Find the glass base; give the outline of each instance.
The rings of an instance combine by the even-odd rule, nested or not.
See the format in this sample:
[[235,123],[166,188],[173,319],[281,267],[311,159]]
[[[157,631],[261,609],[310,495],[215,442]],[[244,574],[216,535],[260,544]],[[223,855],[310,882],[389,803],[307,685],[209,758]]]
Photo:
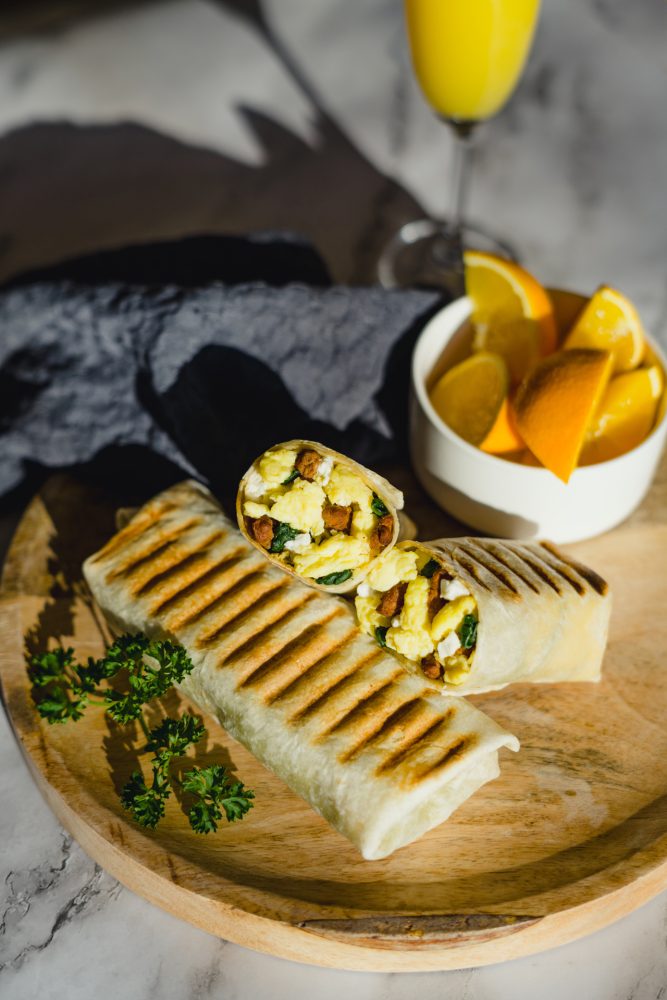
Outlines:
[[517,261],[517,254],[511,245],[479,227],[465,224],[459,234],[448,229],[446,222],[429,219],[423,219],[407,223],[400,229],[385,248],[378,261],[377,273],[380,284],[386,288],[415,288],[444,289],[454,298],[464,294],[464,283],[462,253],[464,249],[474,249],[491,253]]

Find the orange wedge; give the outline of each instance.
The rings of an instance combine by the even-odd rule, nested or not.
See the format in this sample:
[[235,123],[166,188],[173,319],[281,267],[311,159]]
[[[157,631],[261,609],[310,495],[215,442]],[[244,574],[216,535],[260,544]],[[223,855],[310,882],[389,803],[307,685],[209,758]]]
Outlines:
[[480,445],[481,450],[491,454],[502,455],[520,451],[526,447],[516,427],[516,419],[510,398],[506,397],[503,402],[493,425],[489,432]]
[[588,348],[608,351],[612,354],[615,372],[629,371],[637,367],[641,362],[644,355],[645,345],[644,333],[640,317],[632,303],[621,293],[607,286],[601,286],[590,299],[563,343],[565,348]]
[[652,429],[664,387],[664,377],[658,365],[621,374],[612,379],[607,386],[587,432],[579,461],[582,466],[613,459],[635,447],[643,441]]
[[467,251],[464,255],[466,291],[472,301],[473,308],[472,317],[475,328],[473,349],[490,351],[501,355],[506,361],[513,384],[518,384],[539,358],[555,350],[557,343],[557,333],[552,304],[547,292],[535,278],[517,264],[500,257],[476,251]]
[[438,380],[430,394],[433,407],[444,422],[465,440],[477,446],[486,439],[496,422],[508,392],[509,378],[506,364],[500,356],[487,352],[479,352],[451,368]]
[[577,463],[588,427],[600,401],[611,372],[612,360],[609,352],[579,349],[557,352],[542,360],[521,385],[515,401],[517,427],[530,451],[549,469],[566,483]]
[[549,294],[553,307],[559,343],[564,340],[567,335],[572,329],[579,316],[582,312],[587,302],[587,297],[569,290],[549,288]]

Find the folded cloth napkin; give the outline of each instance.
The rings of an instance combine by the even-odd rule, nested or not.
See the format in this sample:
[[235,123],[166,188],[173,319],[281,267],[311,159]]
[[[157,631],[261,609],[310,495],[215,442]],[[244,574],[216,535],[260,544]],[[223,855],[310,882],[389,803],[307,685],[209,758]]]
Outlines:
[[[175,474],[195,474],[221,496],[228,495],[251,460],[273,442],[296,437],[314,437],[367,463],[403,458],[406,446],[409,357],[417,332],[442,299],[436,293],[284,283],[288,274],[283,266],[280,282],[248,281],[248,269],[243,267],[239,283],[143,285],[104,280],[104,269],[73,269],[74,280],[65,280],[61,266],[56,279],[17,284],[0,295],[0,495],[19,485],[28,462],[55,469],[85,463],[108,449],[124,447],[130,476],[142,447],[176,464]],[[138,282],[143,277],[133,249]]]

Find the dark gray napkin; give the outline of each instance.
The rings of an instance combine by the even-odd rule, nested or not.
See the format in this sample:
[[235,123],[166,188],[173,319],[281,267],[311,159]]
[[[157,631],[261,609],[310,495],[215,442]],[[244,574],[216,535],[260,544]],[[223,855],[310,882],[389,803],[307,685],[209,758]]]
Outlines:
[[293,437],[316,438],[369,464],[402,458],[406,448],[409,360],[415,336],[440,299],[434,292],[388,292],[378,288],[319,288],[291,284],[280,288],[256,283],[200,287],[134,287],[119,283],[90,285],[58,281],[19,286],[0,295],[0,495],[18,485],[29,463],[56,469],[86,462],[112,448],[128,457],[113,466],[128,478],[140,471],[143,449],[162,456],[182,470],[205,480],[220,495],[228,494],[251,460],[269,444]]

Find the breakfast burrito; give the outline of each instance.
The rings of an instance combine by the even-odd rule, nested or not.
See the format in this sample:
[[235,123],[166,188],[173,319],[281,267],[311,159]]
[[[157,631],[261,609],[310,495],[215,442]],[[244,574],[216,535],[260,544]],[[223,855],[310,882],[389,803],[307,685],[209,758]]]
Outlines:
[[237,516],[240,529],[249,540],[284,569],[317,588],[335,593],[350,592],[374,564],[379,555],[391,549],[400,535],[398,511],[403,507],[403,494],[381,477],[352,460],[322,445],[307,441],[292,441],[270,448],[254,462],[241,481],[237,497]]
[[381,648],[358,628],[351,602],[307,587],[265,558],[241,536],[204,487],[189,481],[165,491],[140,509],[133,519],[84,565],[85,578],[114,631],[142,631],[152,637],[173,639],[185,647],[196,666],[181,685],[185,693],[345,836],[369,859],[383,858],[443,821],[483,784],[498,775],[498,748],[518,749],[518,740],[464,700],[443,697],[420,677],[409,674],[395,654]]
[[476,693],[498,689],[515,682],[599,681],[612,601],[607,583],[592,570],[563,555],[547,542],[534,543],[476,538],[454,538],[423,543],[402,542],[379,558],[357,590],[354,604],[362,630],[399,655],[417,673],[451,694]]

